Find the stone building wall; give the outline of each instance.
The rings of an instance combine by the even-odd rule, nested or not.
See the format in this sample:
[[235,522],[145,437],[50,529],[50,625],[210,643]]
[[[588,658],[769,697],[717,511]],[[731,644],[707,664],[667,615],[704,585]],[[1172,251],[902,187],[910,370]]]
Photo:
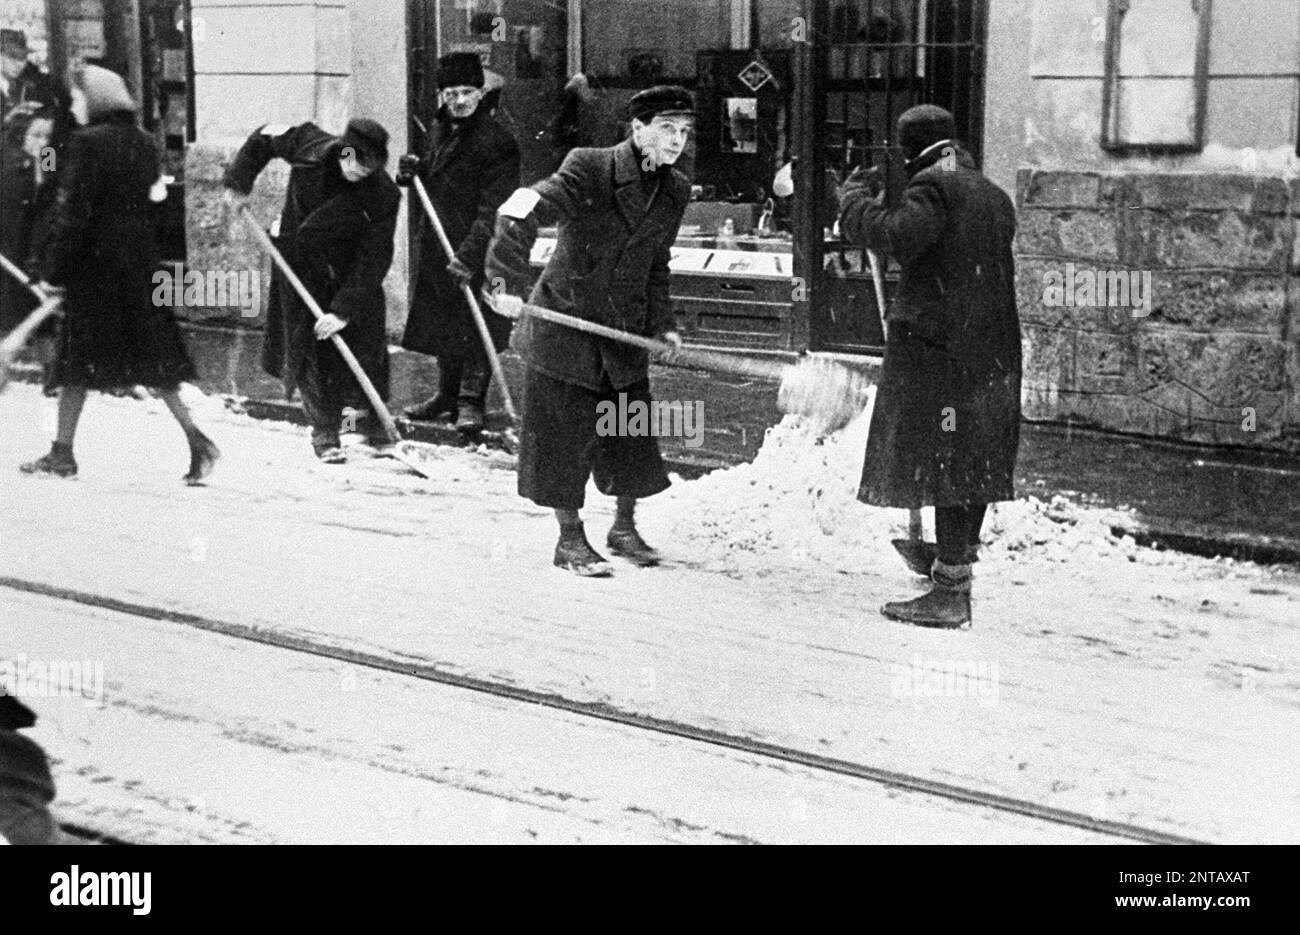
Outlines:
[[[1024,169],[1018,179],[1017,287],[1026,348],[1024,398],[1026,416],[1031,419],[1076,420],[1107,428],[1208,443],[1300,450],[1300,361],[1295,340],[1300,331],[1300,183],[1246,174],[1108,174]],[[1150,273],[1150,309],[1051,304],[1046,285],[1069,273],[1079,282],[1095,271]]]
[[[391,135],[389,173],[395,172],[397,158],[406,151],[405,8],[402,0],[193,0],[196,140],[187,150],[185,191],[187,268],[196,272],[257,270],[268,283],[271,265],[245,230],[226,226],[221,204],[223,173],[247,135],[261,125],[312,122],[333,133],[341,133],[353,112],[381,120]],[[400,334],[407,312],[407,212],[403,209],[395,237],[395,258],[385,282],[390,335]],[[273,161],[257,180],[250,207],[265,228],[280,214],[288,174],[287,164]],[[181,317],[258,327],[263,324],[267,289],[261,289],[262,306],[253,317],[237,306],[177,309]]]
[[[1017,278],[1025,341],[1025,414],[1030,419],[1085,422],[1108,429],[1208,443],[1300,451],[1300,365],[1297,361],[1300,255],[1297,242],[1300,112],[1300,6],[1292,0],[1215,0],[1211,6],[1203,144],[1197,152],[1107,152],[1101,145],[1107,0],[1000,0],[990,12],[986,135],[987,173],[1001,185],[1015,180],[1018,213]],[[1153,295],[1149,315],[1116,308],[1054,305],[1044,301],[1045,277],[1067,273],[1090,275],[1113,271],[1149,276]]]

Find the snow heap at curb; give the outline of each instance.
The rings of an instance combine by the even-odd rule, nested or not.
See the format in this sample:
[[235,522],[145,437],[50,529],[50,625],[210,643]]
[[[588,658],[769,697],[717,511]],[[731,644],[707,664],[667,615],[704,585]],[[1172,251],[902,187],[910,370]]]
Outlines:
[[[678,482],[656,503],[677,542],[696,553],[697,560],[731,570],[755,571],[811,561],[853,574],[886,562],[901,566],[888,540],[906,536],[907,511],[869,507],[856,500],[875,394],[872,387],[866,409],[845,428],[819,441],[793,416],[770,429],[755,460],[687,482]],[[1114,512],[1081,508],[1058,496],[1047,502],[1031,497],[997,505],[986,522],[981,562],[1015,561],[1030,558],[1051,561],[1115,557],[1134,562],[1142,552],[1159,562],[1158,554],[1138,548],[1130,537],[1116,538],[1110,530]],[[933,510],[925,512],[927,538],[933,539]]]

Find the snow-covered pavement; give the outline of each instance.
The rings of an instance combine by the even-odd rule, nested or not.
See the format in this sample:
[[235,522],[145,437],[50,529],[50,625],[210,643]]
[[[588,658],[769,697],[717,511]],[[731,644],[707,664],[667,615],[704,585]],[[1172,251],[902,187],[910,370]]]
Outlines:
[[[860,422],[822,446],[781,427],[755,463],[678,485],[641,506],[642,532],[673,561],[644,571],[620,563],[611,581],[578,580],[550,568],[553,522],[513,492],[513,473],[497,458],[451,449],[438,452],[439,479],[423,480],[389,460],[361,459],[340,468],[315,463],[303,430],[228,413],[217,400],[200,401],[200,419],[226,454],[208,488],[186,488],[184,441],[159,404],[92,396],[77,447],[82,477],[72,482],[21,477],[16,466],[49,446],[54,405],[29,386],[12,386],[0,400],[0,575],[284,631],[458,673],[776,743],[811,752],[1196,838],[1239,842],[1300,840],[1300,577],[1295,572],[1142,550],[1110,537],[1105,516],[1063,504],[1016,503],[999,510],[977,571],[973,630],[953,633],[915,630],[880,618],[878,604],[919,589],[886,545],[904,517],[851,501],[865,428]],[[141,693],[137,668],[106,666],[105,734],[115,707]],[[603,538],[612,505],[596,494],[587,513],[590,538]],[[18,633],[6,626],[4,654],[36,656]],[[64,626],[68,658],[83,657],[74,626]],[[754,815],[779,810],[771,793],[750,802]],[[98,782],[105,797],[130,798],[125,783]],[[373,717],[354,722],[356,731],[398,729]],[[405,732],[418,715],[406,706],[391,713]],[[59,706],[39,738],[54,747]],[[176,660],[160,650],[155,672],[168,673]],[[735,790],[718,794],[718,808],[735,809]],[[702,783],[685,757],[680,782]],[[842,798],[845,829],[862,827]],[[77,736],[94,744],[93,713]],[[206,770],[222,783],[221,761],[208,758]],[[309,692],[343,691],[321,678]],[[719,820],[713,831],[745,824]]]

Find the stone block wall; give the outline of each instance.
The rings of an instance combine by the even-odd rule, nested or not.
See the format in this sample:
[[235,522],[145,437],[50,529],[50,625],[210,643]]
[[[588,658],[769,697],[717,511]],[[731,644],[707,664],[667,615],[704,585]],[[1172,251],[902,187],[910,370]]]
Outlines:
[[[1249,174],[1132,172],[1124,174],[1024,169],[1018,175],[1017,287],[1025,346],[1024,406],[1027,419],[1077,421],[1103,428],[1190,441],[1300,452],[1300,238],[1300,182]],[[1045,287],[1054,278],[1116,270],[1151,276],[1150,314],[1135,314],[1128,308],[1049,304]]]

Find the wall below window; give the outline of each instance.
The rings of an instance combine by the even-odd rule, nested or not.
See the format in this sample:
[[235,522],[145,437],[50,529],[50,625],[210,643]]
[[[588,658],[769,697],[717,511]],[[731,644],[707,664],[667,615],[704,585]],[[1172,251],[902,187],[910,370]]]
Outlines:
[[[1300,451],[1300,358],[1293,337],[1300,332],[1300,182],[1240,174],[1095,173],[1024,170],[1018,189],[1017,286],[1026,352],[1024,388],[1025,416],[1030,419],[1077,420],[1110,429],[1217,444]],[[1123,307],[1111,292],[1108,306],[1091,286],[1112,273],[1149,284],[1150,307]],[[1071,291],[1070,300],[1047,290],[1058,281]]]

